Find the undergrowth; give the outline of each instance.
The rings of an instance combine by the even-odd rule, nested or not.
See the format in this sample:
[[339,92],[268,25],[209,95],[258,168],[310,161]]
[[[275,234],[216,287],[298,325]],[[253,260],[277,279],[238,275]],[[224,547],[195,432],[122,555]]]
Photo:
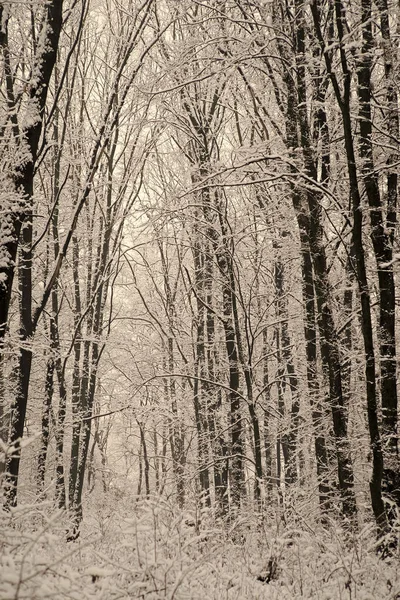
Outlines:
[[106,505],[90,497],[80,538],[74,542],[66,543],[67,518],[63,513],[51,511],[51,505],[20,506],[11,513],[0,513],[0,600],[87,599],[112,600],[133,598],[147,600],[291,600],[296,599],[391,600],[400,599],[400,572],[398,558],[382,560],[376,555],[373,529],[369,525],[350,537],[333,523],[324,527],[299,517],[287,519],[284,526],[279,515],[267,515],[262,519],[248,511],[227,523],[216,521],[210,513],[182,512],[175,503],[158,497],[138,502],[123,496]]

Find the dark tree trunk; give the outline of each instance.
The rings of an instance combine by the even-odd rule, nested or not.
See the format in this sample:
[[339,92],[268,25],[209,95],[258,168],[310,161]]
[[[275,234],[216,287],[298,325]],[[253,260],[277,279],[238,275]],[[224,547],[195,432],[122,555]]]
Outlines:
[[88,364],[87,384],[80,390],[80,405],[79,407],[80,433],[78,457],[75,482],[75,486],[70,501],[71,520],[73,525],[71,538],[74,539],[79,535],[79,530],[83,515],[82,504],[82,497],[84,486],[84,482],[90,439],[97,378],[97,370],[101,354],[98,343],[94,342],[92,347],[91,358]]
[[[397,218],[396,208],[397,202],[397,171],[393,164],[398,157],[398,153],[392,152],[388,158],[389,164],[389,172],[387,178],[387,209],[385,218],[378,177],[374,162],[371,97],[372,91],[371,75],[373,66],[373,50],[375,44],[372,27],[372,6],[370,0],[362,0],[362,51],[357,72],[359,107],[361,173],[368,201],[371,226],[371,236],[378,272],[379,300],[379,347],[382,417],[383,468],[382,477],[382,487],[384,494],[400,508],[400,468],[398,443],[397,386],[397,368],[395,322],[395,288],[393,268],[393,241]],[[386,96],[388,107],[388,135],[392,146],[393,138],[398,145],[399,125],[397,94],[391,80],[392,60],[390,49],[390,35],[387,6],[385,1],[379,6],[383,10],[381,14],[382,35],[386,51],[385,62]],[[389,510],[390,522],[394,524],[396,511]]]
[[[71,462],[70,485],[70,508],[72,515],[73,526],[72,539],[79,534],[79,529],[82,518],[82,498],[86,465],[90,439],[97,380],[98,367],[104,347],[99,340],[103,325],[105,305],[108,288],[108,262],[109,242],[111,230],[109,221],[104,235],[100,237],[97,256],[96,270],[94,274],[94,281],[89,275],[88,284],[87,302],[93,303],[88,314],[87,327],[87,339],[84,343],[84,350],[81,377],[78,400],[78,404],[75,417],[78,421],[75,432],[76,437],[74,441],[77,446],[74,451],[74,463]],[[91,337],[96,341],[90,341]],[[94,291],[90,295],[90,290]]]
[[141,443],[143,453],[144,471],[145,489],[147,499],[150,495],[150,488],[149,473],[150,467],[148,457],[147,449],[147,445],[144,431],[143,426],[139,424]]
[[[20,249],[19,270],[20,296],[20,317],[21,321],[20,338],[21,343],[18,368],[18,383],[15,398],[11,426],[10,438],[9,442],[13,450],[7,465],[6,488],[6,508],[17,505],[17,490],[21,452],[21,441],[23,437],[26,417],[32,359],[32,353],[29,343],[33,336],[32,316],[32,212],[26,211],[24,223],[21,231],[22,241]],[[33,172],[32,178],[25,190],[28,198],[32,198],[33,192]]]
[[[244,314],[244,333],[242,336],[241,324],[239,319],[238,296],[241,297],[240,278],[234,273],[234,247],[228,245],[228,225],[224,216],[224,210],[221,202],[218,202],[218,210],[222,239],[222,243],[225,248],[225,252],[227,257],[229,256],[229,273],[230,287],[232,291],[232,305],[233,321],[236,337],[237,354],[240,365],[244,375],[246,390],[246,402],[248,406],[253,440],[253,448],[255,472],[254,492],[256,501],[259,502],[261,498],[261,485],[263,477],[262,462],[262,451],[259,419],[254,398],[253,384],[252,352],[252,348],[249,342],[248,315]],[[247,348],[245,353],[243,338],[247,341]]]
[[362,328],[365,356],[365,373],[368,421],[372,454],[372,474],[370,483],[371,501],[378,529],[380,535],[387,532],[387,519],[382,497],[383,456],[378,420],[377,393],[375,366],[375,357],[371,311],[371,302],[365,261],[365,257],[362,233],[363,229],[363,215],[356,163],[351,118],[350,102],[351,98],[351,73],[348,67],[344,45],[344,15],[342,3],[338,0],[335,4],[335,11],[336,25],[340,47],[341,68],[343,77],[343,93],[340,88],[339,82],[333,69],[331,56],[326,47],[322,32],[319,6],[316,1],[311,7],[316,35],[324,55],[326,67],[331,80],[342,117],[353,218],[353,246],[356,263],[356,271],[361,302]]
[[57,376],[59,393],[59,402],[56,423],[55,437],[56,439],[56,490],[55,490],[58,507],[62,509],[66,508],[66,493],[65,482],[64,459],[64,442],[65,424],[67,401],[67,393],[65,379],[65,370],[62,365],[60,353],[61,350],[59,341],[58,328],[58,318],[51,318],[50,325],[52,342],[54,346],[56,354],[55,359],[55,368]]
[[[4,370],[4,363],[3,356],[0,351],[0,439],[2,439],[4,443],[8,444],[9,430],[10,420],[10,416],[6,400],[6,386]],[[4,460],[3,457],[0,460],[0,478],[5,471],[6,465],[6,457],[4,453]]]
[[[170,436],[171,452],[173,463],[173,468],[176,482],[178,503],[181,508],[184,506],[185,498],[185,487],[184,482],[185,460],[184,433],[181,426],[177,403],[175,378],[171,377],[169,384],[169,393],[171,405],[172,418],[170,424]],[[169,370],[172,374],[174,370],[174,364],[173,339],[169,338],[167,344]],[[144,441],[143,450],[145,451],[146,447]]]
[[203,409],[200,400],[200,391],[201,387],[196,368],[195,373],[195,379],[193,391],[194,408],[197,433],[197,443],[199,480],[202,500],[206,506],[210,506],[211,501],[210,496],[210,482],[208,465],[209,463],[208,456],[207,429],[204,422]]
[[213,311],[215,288],[214,256],[213,247],[211,242],[214,232],[213,224],[209,222],[210,216],[207,210],[202,210],[207,222],[207,226],[204,238],[204,252],[203,256],[204,268],[204,283],[206,347],[206,364],[207,382],[204,382],[205,393],[208,401],[207,410],[207,419],[208,437],[212,453],[214,480],[215,501],[217,505],[216,514],[222,517],[228,513],[228,448],[223,431],[221,414],[222,400],[222,391],[218,384],[219,362],[219,352],[216,346],[216,337],[215,316]]
[[[38,111],[38,119],[27,128],[20,129],[17,116],[12,115],[13,131],[17,138],[15,142],[19,145],[23,137],[26,141],[29,159],[21,165],[15,165],[18,173],[14,182],[15,191],[21,194],[20,210],[11,209],[2,220],[7,223],[8,234],[0,249],[1,256],[6,260],[1,260],[0,275],[0,353],[8,321],[8,316],[21,231],[23,224],[32,220],[32,201],[34,170],[37,158],[38,148],[43,126],[43,118],[46,104],[48,89],[56,59],[62,24],[62,0],[54,0],[46,4],[46,17],[43,27],[47,28],[47,39],[42,54],[36,58],[35,72],[37,75],[32,86],[29,87],[29,100],[34,109]],[[7,103],[12,114],[16,109],[16,103],[14,95],[14,83],[8,47],[8,18],[3,16],[3,6],[0,6],[0,20],[2,24],[2,29],[0,33],[0,46],[3,51],[8,94]],[[10,476],[16,486],[17,482],[19,465],[18,452],[10,466],[12,472]],[[25,416],[24,398],[22,396],[17,400],[22,402],[22,406],[16,405],[16,418],[22,420]],[[23,424],[15,423],[12,429],[12,443],[16,443],[15,436],[23,430]],[[29,368],[29,357],[24,357],[23,366]],[[28,254],[29,259],[30,247],[23,248]],[[11,503],[16,502],[16,498],[10,498]],[[28,155],[24,151],[24,157]]]
[[143,474],[142,453],[142,439],[140,436],[140,444],[138,454],[138,462],[139,472],[137,488],[137,493],[136,491],[137,499],[139,500],[141,496],[143,478]]
[[[279,359],[282,363],[281,365],[282,377],[289,388],[292,401],[290,413],[290,421],[286,431],[282,431],[281,438],[282,447],[285,459],[285,483],[289,486],[297,482],[297,442],[299,422],[299,402],[298,381],[295,370],[291,348],[291,342],[288,327],[288,313],[287,298],[284,288],[284,264],[279,256],[280,246],[275,239],[274,245],[277,255],[275,259],[275,277],[276,299],[277,316],[279,332],[277,336]],[[280,410],[283,418],[286,412],[283,400],[282,398]],[[287,237],[285,232],[282,236]],[[283,396],[283,390],[280,395]]]
[[199,478],[202,500],[206,506],[210,506],[211,501],[210,492],[209,458],[208,439],[208,426],[206,396],[207,388],[205,388],[206,372],[205,353],[205,310],[204,283],[204,270],[205,252],[202,253],[200,233],[198,225],[198,217],[195,213],[195,219],[192,248],[194,263],[194,271],[197,312],[195,319],[196,338],[195,343],[195,370],[194,393],[194,405],[197,430],[197,443],[199,466]]
[[39,496],[43,493],[45,479],[46,463],[50,434],[50,414],[52,403],[54,388],[54,371],[55,367],[54,358],[51,354],[47,361],[45,385],[42,418],[40,447],[38,457],[38,465],[37,484]]
[[[248,406],[250,417],[251,428],[253,436],[253,446],[255,473],[254,491],[256,501],[259,502],[261,498],[261,485],[263,477],[262,460],[262,453],[260,427],[259,419],[254,398],[253,385],[252,350],[249,343],[247,349],[247,355],[245,356],[243,345],[243,339],[239,319],[239,313],[237,303],[237,289],[240,284],[236,284],[236,280],[232,267],[231,276],[231,285],[233,293],[232,299],[233,301],[233,311],[239,361],[244,375],[247,396],[246,401]],[[226,239],[226,228],[223,229],[223,238]],[[245,314],[245,328],[248,316]],[[245,338],[248,339],[248,330]]]
[[[10,209],[3,221],[7,223],[9,232],[0,250],[1,255],[6,259],[1,261],[0,274],[0,353],[2,353],[2,346],[6,329],[18,249],[21,241],[20,259],[19,263],[21,295],[21,345],[19,363],[19,381],[15,399],[9,442],[13,450],[7,465],[5,508],[15,506],[17,502],[17,489],[19,473],[21,447],[27,408],[32,356],[29,346],[33,333],[32,312],[32,203],[34,183],[34,172],[43,125],[43,120],[47,97],[48,88],[56,59],[59,40],[62,24],[62,0],[54,0],[46,5],[46,19],[43,27],[48,27],[47,38],[42,55],[37,57],[36,72],[38,76],[29,90],[29,102],[38,112],[38,118],[27,128],[19,129],[16,115],[11,117],[18,137],[15,142],[20,146],[22,137],[27,146],[29,158],[21,165],[16,165],[18,174],[14,182],[15,191],[21,195],[20,210]],[[8,104],[11,111],[16,110],[13,87],[14,83],[9,58],[7,28],[8,23],[6,18],[0,37],[6,68],[6,76],[8,80]],[[1,18],[3,22],[3,7],[0,7]]]
[[[322,233],[320,221],[320,208],[316,202],[306,205],[301,192],[296,186],[292,186],[292,199],[299,228],[302,256],[303,290],[306,316],[305,329],[307,364],[307,377],[310,394],[315,441],[317,468],[319,483],[320,505],[324,510],[330,506],[329,497],[333,488],[329,480],[329,459],[326,444],[326,427],[323,423],[326,411],[321,407],[320,400],[321,391],[318,384],[317,363],[317,338],[316,323],[320,334],[321,355],[330,391],[330,399],[333,421],[335,421],[334,408],[341,396],[340,362],[334,362],[332,342],[337,347],[338,341],[335,337],[330,307],[329,288],[327,281],[326,259],[322,245]],[[293,151],[299,144],[297,126],[299,119],[297,109],[297,95],[292,81],[289,76],[287,80],[288,92],[288,100],[286,121],[288,141]],[[347,478],[352,488],[352,475],[349,471],[346,458],[341,453],[337,455],[338,469],[344,497],[347,497],[345,481]],[[345,420],[345,415],[336,410],[336,427],[335,436],[338,440],[346,430],[339,421]],[[353,509],[347,506],[347,499],[344,498],[344,511],[352,513]],[[308,143],[303,131],[302,142]],[[323,303],[328,300],[329,306]],[[326,327],[330,322],[330,329]]]
[[74,361],[72,377],[72,434],[69,477],[68,485],[69,489],[69,500],[68,505],[72,506],[75,490],[77,477],[79,456],[79,446],[81,427],[80,402],[80,386],[81,372],[80,365],[81,361],[82,345],[81,324],[82,306],[79,279],[79,247],[77,238],[74,236],[73,241],[72,260],[72,264],[74,284],[74,299],[75,303],[74,310],[74,322],[75,328],[74,337]]
[[236,339],[233,317],[233,295],[231,286],[228,278],[231,268],[228,264],[226,256],[219,252],[217,256],[218,265],[222,276],[224,280],[222,292],[223,300],[222,299],[224,321],[223,322],[225,337],[225,344],[229,368],[229,394],[231,438],[230,473],[230,482],[231,498],[234,505],[239,506],[244,493],[244,466],[243,462],[244,452],[243,434],[242,413],[242,409],[239,391],[240,374],[239,369],[239,359],[237,350]]
[[155,487],[156,493],[159,493],[160,487],[160,458],[158,455],[158,435],[156,427],[154,427],[152,433],[153,440],[154,460]]
[[[342,508],[345,516],[352,519],[356,512],[356,504],[354,490],[354,476],[347,430],[347,413],[344,405],[340,356],[338,335],[335,327],[332,307],[331,292],[328,277],[327,263],[324,245],[322,219],[322,194],[308,189],[306,195],[308,203],[310,219],[309,239],[314,271],[314,282],[316,293],[318,312],[317,320],[320,333],[321,353],[322,360],[329,383],[331,408],[338,466],[339,486],[342,499]],[[297,76],[298,112],[300,135],[300,141],[303,152],[306,173],[317,185],[318,181],[317,168],[313,153],[306,106],[307,100],[305,70],[305,49],[304,6],[296,0],[296,54]]]
[[[55,353],[54,359],[59,389],[59,403],[56,421],[55,433],[56,443],[56,486],[55,495],[59,509],[66,509],[66,496],[64,466],[64,426],[66,414],[67,394],[65,380],[65,368],[62,364],[59,334],[59,314],[61,306],[60,291],[57,279],[54,284],[51,295],[50,340]],[[53,203],[52,230],[54,257],[56,261],[60,251],[59,236],[59,207],[60,185],[61,158],[63,135],[60,141],[59,126],[60,111],[56,107],[55,112],[53,136],[54,140],[53,179]],[[59,84],[59,76],[56,64],[54,75],[56,88]],[[64,134],[66,125],[64,123]]]
[[327,431],[321,399],[322,390],[320,388],[317,364],[317,328],[315,310],[315,293],[311,254],[309,248],[308,230],[309,226],[308,219],[301,211],[297,211],[297,220],[299,225],[302,263],[303,297],[305,315],[304,324],[304,329],[306,345],[307,375],[307,382],[312,415],[313,429],[319,491],[319,502],[323,513],[331,508],[331,498],[333,491],[333,486],[330,480],[330,462],[327,449]]
[[272,448],[273,446],[270,423],[271,413],[271,404],[268,359],[268,338],[267,329],[263,328],[263,343],[262,347],[263,359],[263,377],[264,417],[263,429],[264,431],[264,443],[265,465],[265,472],[266,486],[267,500],[271,500],[271,496],[273,488],[272,461]]

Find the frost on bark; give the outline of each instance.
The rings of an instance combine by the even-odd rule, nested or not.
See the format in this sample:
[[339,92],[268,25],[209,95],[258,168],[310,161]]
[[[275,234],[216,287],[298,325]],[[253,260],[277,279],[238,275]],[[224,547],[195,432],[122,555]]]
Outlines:
[[[33,333],[32,312],[32,202],[34,187],[34,173],[39,151],[39,144],[43,131],[44,115],[49,85],[55,64],[62,24],[62,0],[55,0],[46,4],[40,37],[34,45],[34,54],[31,69],[31,80],[26,93],[26,114],[18,110],[17,95],[14,78],[13,61],[9,44],[9,28],[12,17],[1,4],[0,11],[1,30],[0,37],[5,72],[6,92],[8,111],[2,130],[3,152],[9,151],[8,144],[15,150],[15,162],[10,163],[7,177],[9,194],[4,200],[5,210],[1,220],[0,243],[0,355],[8,322],[9,309],[17,260],[17,253],[20,248],[19,265],[21,296],[21,345],[19,361],[19,379],[14,406],[9,443],[13,450],[7,465],[7,492],[6,506],[14,506],[16,502],[16,491],[19,471],[20,447],[25,421],[32,356],[29,343]],[[31,34],[35,39],[35,26],[33,22]],[[9,136],[6,142],[5,134]]]

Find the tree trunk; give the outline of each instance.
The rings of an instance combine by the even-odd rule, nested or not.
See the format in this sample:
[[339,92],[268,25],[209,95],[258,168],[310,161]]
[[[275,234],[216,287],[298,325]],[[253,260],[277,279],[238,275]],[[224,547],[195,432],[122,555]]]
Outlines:
[[273,488],[272,461],[272,452],[273,444],[270,425],[271,408],[270,387],[268,361],[268,340],[267,329],[263,328],[263,343],[262,347],[263,359],[263,381],[264,411],[264,421],[263,425],[264,435],[265,471],[267,500],[270,500]]
[[[274,245],[277,255],[275,261],[275,277],[276,299],[277,317],[279,332],[277,336],[279,359],[282,363],[281,365],[282,377],[289,386],[292,402],[290,414],[290,420],[285,431],[281,433],[281,441],[285,459],[285,483],[289,486],[297,482],[297,442],[299,423],[299,402],[298,381],[295,371],[292,354],[290,337],[288,329],[288,315],[287,298],[284,288],[284,266],[282,260],[279,256],[280,248],[275,239]],[[280,404],[280,412],[284,418],[286,411],[283,398],[283,389],[280,394],[282,398]],[[285,374],[285,366],[287,374],[287,382]],[[281,236],[286,237],[285,231]]]
[[304,322],[304,330],[306,345],[307,375],[307,381],[312,417],[319,492],[319,503],[323,513],[330,510],[333,490],[333,486],[330,480],[330,462],[327,449],[327,424],[325,423],[324,412],[321,402],[322,391],[320,387],[317,363],[317,327],[315,311],[315,292],[311,253],[309,249],[309,241],[307,232],[309,227],[308,219],[301,211],[297,211],[297,218],[300,234],[302,265],[303,297],[305,317]]
[[[17,174],[14,184],[16,193],[21,195],[20,208],[16,210],[14,201],[3,221],[7,224],[8,233],[1,247],[0,252],[3,258],[0,268],[0,354],[1,354],[7,323],[18,250],[20,240],[22,245],[20,256],[21,316],[21,346],[19,362],[19,381],[15,399],[9,442],[13,450],[7,464],[5,509],[16,505],[21,449],[27,407],[32,355],[29,345],[33,334],[32,313],[32,202],[34,186],[34,172],[43,125],[43,120],[49,84],[56,59],[62,24],[62,0],[53,0],[46,5],[46,17],[42,27],[47,30],[47,38],[41,55],[37,57],[36,70],[37,76],[29,91],[29,102],[37,118],[32,120],[33,124],[25,128],[20,129],[16,115],[11,117],[17,137],[16,142],[18,147],[22,144],[26,145],[23,164],[15,165]],[[3,6],[0,6],[0,18],[3,27],[0,33],[0,44],[3,49],[8,91],[8,104],[11,111],[16,110],[14,94],[14,82],[10,62],[8,44],[8,16],[3,20]]]
[[139,427],[141,441],[141,445],[143,454],[144,470],[144,476],[145,484],[146,498],[150,498],[150,488],[149,473],[150,467],[148,457],[147,449],[147,445],[144,431],[142,423],[138,423]]
[[205,253],[202,252],[200,234],[196,221],[198,216],[195,214],[194,218],[195,220],[193,231],[192,249],[194,264],[194,280],[196,296],[197,313],[195,319],[196,340],[195,341],[195,364],[194,401],[195,417],[197,429],[197,443],[199,466],[199,478],[202,500],[206,506],[210,506],[211,501],[210,492],[209,460],[208,437],[208,427],[205,382],[207,376],[206,372],[205,355],[205,311],[204,284],[204,269]]
[[[32,351],[29,343],[32,339],[33,332],[32,319],[32,213],[26,210],[24,224],[22,231],[22,244],[20,250],[19,272],[20,288],[20,316],[21,320],[20,339],[21,343],[18,367],[18,382],[13,410],[9,443],[12,449],[12,453],[7,464],[5,508],[15,507],[17,503],[17,490],[21,453],[21,443],[23,436],[27,409],[32,358]],[[33,194],[33,174],[28,188],[24,188],[27,195],[30,199]]]
[[[338,467],[339,487],[342,499],[342,509],[345,516],[352,519],[356,513],[356,505],[354,489],[354,477],[347,428],[347,415],[343,397],[342,376],[339,347],[339,341],[334,322],[330,287],[328,278],[327,263],[324,245],[322,219],[322,194],[315,190],[311,191],[307,189],[306,195],[308,203],[310,219],[309,239],[314,271],[314,282],[316,293],[318,312],[317,320],[320,333],[321,353],[323,365],[327,374],[330,392],[330,403],[332,414]],[[296,0],[296,54],[298,97],[298,115],[300,131],[300,141],[303,152],[306,173],[314,182],[318,183],[317,169],[313,153],[306,105],[307,99],[305,73],[305,51],[304,6]]]
[[[40,446],[37,463],[38,463],[37,485],[39,497],[43,492],[44,488],[46,465],[46,460],[48,451],[48,447],[50,435],[50,414],[52,403],[54,388],[54,371],[55,367],[54,358],[51,354],[47,360],[46,374],[42,417],[41,436]],[[52,354],[53,349],[49,350]]]
[[[383,457],[382,488],[385,495],[400,508],[400,467],[398,441],[396,336],[395,331],[395,288],[393,268],[393,241],[397,218],[396,208],[397,202],[397,168],[392,164],[398,161],[398,153],[392,151],[388,158],[389,170],[387,178],[387,209],[385,218],[378,177],[374,162],[371,95],[374,41],[372,27],[372,9],[370,0],[362,0],[362,50],[357,71],[359,107],[361,173],[368,201],[371,226],[371,237],[377,266],[379,293],[379,348],[382,415],[382,435]],[[396,89],[393,84],[392,73],[393,68],[387,3],[383,0],[380,4],[381,11],[381,29],[385,51],[385,71],[388,128],[389,143],[398,145],[399,133],[398,101]],[[389,510],[390,523],[394,524],[396,517],[396,510]]]
[[[173,468],[176,482],[178,503],[181,508],[184,506],[185,498],[184,472],[185,468],[184,434],[182,429],[178,412],[176,393],[176,386],[174,376],[169,379],[169,394],[171,405],[172,418],[170,424],[170,436],[171,452],[173,463]],[[167,344],[168,360],[169,372],[174,373],[174,363],[173,338],[168,338]],[[143,450],[145,451],[145,444],[143,441]]]
[[[24,223],[28,222],[28,229],[23,238],[24,249],[28,263],[30,258],[29,231],[32,218],[32,200],[34,172],[43,125],[43,120],[49,85],[56,59],[62,24],[63,0],[52,0],[46,4],[46,16],[43,23],[43,31],[47,31],[47,38],[41,55],[35,57],[35,78],[29,89],[29,101],[35,115],[36,111],[38,119],[32,119],[33,124],[26,127],[18,125],[18,116],[12,113],[17,111],[14,86],[14,78],[10,62],[10,54],[8,46],[8,15],[3,15],[4,8],[0,5],[0,21],[2,25],[0,33],[0,42],[3,52],[8,95],[7,100],[17,145],[21,153],[20,144],[27,145],[23,149],[24,163],[16,166],[15,170],[18,174],[14,183],[14,189],[22,197],[16,210],[14,201],[10,204],[10,208],[2,219],[2,223],[6,223],[8,233],[1,245],[0,254],[3,258],[0,269],[0,354],[8,321],[8,316],[21,231]],[[18,422],[24,419],[26,411],[24,390],[27,386],[25,381],[16,402],[16,421],[12,428],[10,443],[17,443],[16,436],[23,432],[23,423]],[[19,468],[19,450],[10,463],[10,482],[14,488],[17,484]],[[20,365],[28,369],[26,375],[29,384],[30,358],[26,355]],[[16,496],[12,491],[8,503],[15,504]],[[24,333],[29,336],[29,330]]]
[[379,535],[387,533],[387,519],[382,497],[383,456],[378,421],[377,395],[375,365],[375,357],[371,311],[371,302],[365,261],[365,257],[362,233],[363,229],[363,215],[356,163],[351,118],[350,102],[351,98],[351,73],[348,66],[343,44],[344,33],[343,8],[341,1],[335,3],[336,24],[341,52],[341,64],[343,79],[343,93],[341,92],[338,80],[332,66],[331,55],[326,49],[321,27],[321,21],[318,2],[314,3],[311,7],[315,31],[323,53],[328,73],[331,79],[337,101],[341,112],[344,134],[353,218],[353,245],[356,262],[356,271],[361,302],[362,322],[362,328],[365,356],[365,371],[367,406],[370,440],[373,461],[370,488],[372,506],[378,529]]

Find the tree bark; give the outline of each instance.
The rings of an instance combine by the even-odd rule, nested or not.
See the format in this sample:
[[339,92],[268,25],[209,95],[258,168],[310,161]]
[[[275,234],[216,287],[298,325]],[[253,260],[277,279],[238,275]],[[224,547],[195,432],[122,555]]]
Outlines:
[[[275,262],[275,279],[277,318],[279,331],[277,338],[278,349],[282,372],[281,376],[285,382],[289,386],[292,403],[291,402],[290,419],[286,430],[282,431],[281,436],[281,442],[285,459],[285,483],[289,486],[297,482],[297,443],[299,423],[299,399],[298,380],[295,370],[291,348],[291,342],[288,327],[288,315],[287,298],[284,288],[284,265],[280,256],[279,257],[280,246],[275,239],[274,244],[276,253]],[[283,389],[279,394],[282,397],[280,411],[284,419],[286,411],[283,398]],[[280,235],[286,238],[286,231]]]
[[[45,385],[42,418],[40,447],[37,462],[38,466],[37,483],[38,492],[39,496],[43,493],[45,480],[46,463],[50,434],[50,414],[52,403],[54,388],[54,371],[55,367],[54,358],[51,353],[47,360]],[[53,349],[49,350],[52,354]]]
[[356,262],[356,271],[361,302],[362,322],[362,328],[365,356],[365,373],[368,421],[372,454],[372,474],[370,484],[371,501],[379,535],[387,533],[387,518],[382,496],[383,456],[378,420],[377,392],[375,368],[375,356],[371,310],[371,301],[365,259],[363,239],[363,215],[356,162],[350,110],[351,92],[351,73],[348,66],[344,44],[344,14],[342,2],[338,0],[335,4],[335,19],[338,36],[343,84],[343,92],[341,91],[336,74],[333,69],[331,54],[327,48],[322,34],[319,4],[315,2],[311,7],[315,32],[323,53],[327,70],[330,77],[342,117],[353,219],[352,240]]
[[[24,223],[28,221],[28,229],[25,235],[25,250],[29,268],[30,251],[29,240],[29,223],[32,218],[32,202],[34,171],[38,153],[38,148],[43,126],[43,120],[49,85],[56,59],[62,24],[63,0],[52,0],[46,4],[46,17],[43,26],[47,31],[46,40],[41,55],[34,57],[36,77],[32,85],[28,86],[29,92],[28,100],[37,115],[32,125],[20,128],[17,115],[13,114],[16,109],[13,74],[11,69],[8,42],[8,17],[3,18],[3,6],[0,7],[0,19],[2,26],[0,33],[0,45],[3,51],[8,93],[7,101],[17,145],[26,145],[27,161],[25,151],[23,164],[15,165],[14,189],[21,197],[19,209],[15,210],[15,202],[10,202],[10,209],[2,219],[7,225],[8,234],[0,249],[1,260],[0,273],[0,353],[8,321],[8,316],[21,230]],[[16,436],[24,429],[18,421],[23,421],[26,412],[25,399],[21,396],[15,413],[17,421],[13,426],[11,443],[17,442]],[[18,450],[10,464],[10,476],[16,486],[19,467]],[[29,359],[26,355],[23,363],[29,369]],[[16,497],[10,497],[11,504],[15,503]]]
[[[374,43],[372,25],[372,5],[370,0],[362,0],[362,49],[357,70],[358,85],[360,137],[359,147],[362,179],[368,200],[371,229],[371,237],[377,266],[379,294],[379,346],[380,380],[382,411],[382,437],[383,457],[382,490],[385,495],[400,508],[400,467],[398,442],[396,328],[395,323],[395,288],[393,268],[393,241],[397,218],[396,208],[398,173],[393,164],[398,158],[398,152],[392,151],[388,157],[389,170],[386,181],[387,185],[387,206],[385,218],[377,171],[374,164],[373,147],[373,123],[371,101],[372,94],[371,83]],[[389,143],[398,146],[399,132],[398,101],[397,92],[392,80],[392,71],[393,67],[387,2],[379,2],[381,13],[381,31],[385,52],[385,76]],[[393,525],[397,517],[394,510],[389,510],[390,521]]]
[[[331,296],[323,237],[322,212],[321,204],[323,195],[315,190],[307,189],[306,194],[309,210],[310,226],[309,233],[310,249],[313,263],[314,279],[318,312],[317,320],[320,333],[321,355],[324,368],[326,372],[330,391],[330,404],[332,415],[338,467],[339,485],[342,501],[343,514],[352,521],[357,511],[354,490],[354,477],[347,428],[347,415],[343,397],[342,376],[339,347],[339,341],[334,321]],[[296,0],[296,21],[295,25],[298,109],[298,120],[300,132],[300,142],[303,153],[305,170],[310,179],[318,183],[317,169],[313,153],[310,132],[308,123],[305,69],[305,50],[304,7],[299,0]]]

